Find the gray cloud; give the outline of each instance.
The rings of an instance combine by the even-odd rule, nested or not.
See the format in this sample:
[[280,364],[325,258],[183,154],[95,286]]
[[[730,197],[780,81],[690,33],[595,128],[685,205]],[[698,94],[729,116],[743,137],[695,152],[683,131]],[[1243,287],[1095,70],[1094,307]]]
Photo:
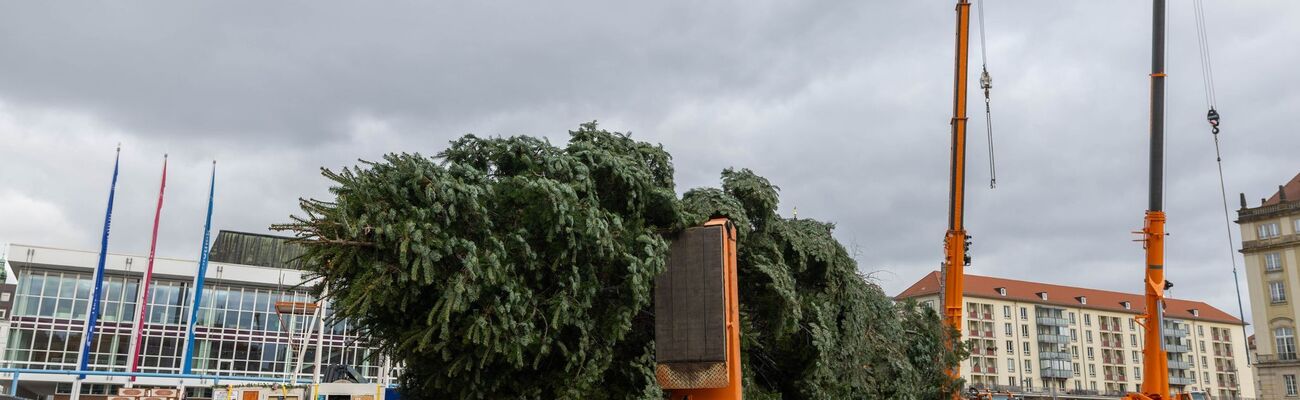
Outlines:
[[[209,161],[219,159],[215,228],[261,231],[295,211],[297,197],[325,196],[328,183],[316,172],[397,151],[435,152],[463,133],[544,135],[559,143],[576,123],[591,120],[665,146],[674,154],[680,190],[716,184],[719,170],[731,166],[752,168],[782,186],[783,211],[837,222],[840,239],[861,248],[862,268],[894,294],[938,265],[947,199],[948,120],[951,108],[952,6],[945,2],[797,4],[783,2],[683,3],[384,3],[261,2],[157,3],[130,10],[114,4],[16,2],[0,5],[0,155],[0,240],[93,249],[97,244],[114,144],[123,143],[123,169],[112,246],[117,251],[145,253],[162,153],[172,154],[160,253],[190,259],[198,254]],[[1145,207],[1150,6],[1128,1],[1078,3],[991,1],[987,13],[1000,186],[985,190],[986,160],[978,93],[973,91],[967,227],[976,237],[972,273],[1138,292],[1142,249],[1130,240]],[[1300,81],[1296,76],[1299,4],[1207,2],[1221,110],[1225,116],[1224,157],[1232,209],[1239,191],[1255,202],[1296,173],[1297,138],[1288,119],[1300,105]],[[1170,275],[1178,297],[1201,298],[1235,314],[1211,140],[1206,129],[1191,10],[1177,2],[1170,11],[1168,189]]]

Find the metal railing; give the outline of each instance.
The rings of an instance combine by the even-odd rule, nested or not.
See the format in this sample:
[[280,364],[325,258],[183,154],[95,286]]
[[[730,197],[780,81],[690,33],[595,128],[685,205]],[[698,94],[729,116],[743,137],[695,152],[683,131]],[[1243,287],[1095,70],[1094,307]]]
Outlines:
[[1050,334],[1038,334],[1037,337],[1039,342],[1054,343],[1061,344],[1065,344],[1069,343],[1070,339],[1068,335]]
[[1056,351],[1039,351],[1039,360],[1071,360],[1072,358],[1071,354],[1066,352]]
[[159,378],[188,379],[200,380],[205,386],[210,381],[212,385],[218,384],[222,381],[233,382],[291,383],[302,384],[312,384],[311,379],[298,379],[292,382],[283,378],[240,376],[205,375],[197,374],[153,373],[101,371],[57,370],[14,368],[0,368],[0,375],[11,374],[11,382],[9,388],[9,395],[13,396],[17,394],[17,389],[20,375],[25,374],[71,375],[84,376],[148,377]]
[[1041,316],[1037,317],[1036,321],[1038,325],[1048,326],[1065,327],[1069,326],[1069,320],[1063,318]]
[[1073,372],[1071,369],[1049,368],[1041,368],[1040,371],[1040,376],[1044,378],[1069,378],[1073,377]]

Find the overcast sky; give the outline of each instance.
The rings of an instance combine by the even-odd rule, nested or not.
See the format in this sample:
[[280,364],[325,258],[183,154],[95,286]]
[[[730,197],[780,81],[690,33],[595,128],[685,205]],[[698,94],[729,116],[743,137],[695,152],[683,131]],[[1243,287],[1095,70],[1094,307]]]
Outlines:
[[[117,3],[3,2],[0,12],[0,241],[97,251],[115,144],[122,143],[122,167],[110,246],[113,252],[146,254],[163,153],[171,160],[159,245],[162,257],[197,258],[211,161],[218,160],[214,229],[262,232],[297,211],[297,199],[327,194],[319,167],[338,168],[390,152],[436,153],[461,134],[546,136],[559,145],[584,120],[663,145],[673,154],[679,191],[716,184],[725,167],[749,167],[781,187],[783,213],[837,222],[838,238],[859,250],[860,267],[893,295],[938,266],[946,220],[954,19],[951,2],[750,2],[390,2],[157,2],[130,10]],[[986,12],[999,185],[989,191],[984,121],[976,81],[981,53],[973,40],[967,229],[975,236],[971,273],[1140,293],[1143,253],[1130,231],[1139,229],[1146,206],[1150,5],[1139,0],[1060,2],[990,0]],[[1255,205],[1300,170],[1295,115],[1300,106],[1299,2],[1205,1],[1223,128],[1222,140],[1230,207],[1236,210],[1240,191]],[[1235,315],[1237,310],[1195,38],[1191,1],[1170,2],[1168,67],[1168,269],[1176,297],[1203,299]]]

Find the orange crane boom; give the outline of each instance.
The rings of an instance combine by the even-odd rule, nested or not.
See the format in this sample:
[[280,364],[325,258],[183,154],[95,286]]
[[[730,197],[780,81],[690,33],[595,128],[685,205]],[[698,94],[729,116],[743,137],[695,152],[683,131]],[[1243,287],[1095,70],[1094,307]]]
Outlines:
[[[951,120],[951,129],[952,141],[950,187],[949,224],[944,241],[945,260],[942,265],[943,279],[943,303],[945,320],[957,332],[957,336],[953,337],[950,346],[956,346],[962,328],[963,306],[964,268],[970,261],[967,251],[969,237],[964,228],[963,217],[965,172],[967,79],[969,46],[970,3],[966,0],[958,0],[956,8],[957,20],[953,116]],[[949,374],[954,379],[960,378],[960,365],[952,369]],[[960,398],[960,391],[953,394],[954,398]]]
[[[1125,398],[1133,400],[1170,400],[1167,353],[1163,345],[1163,314],[1164,292],[1170,286],[1165,277],[1164,260],[1165,214],[1163,210],[1163,198],[1165,57],[1165,0],[1153,0],[1152,51],[1150,118],[1149,201],[1141,233],[1146,253],[1146,263],[1144,284],[1146,312],[1140,319],[1144,328],[1144,367],[1146,374],[1140,392],[1130,393]],[[970,6],[969,0],[958,0],[956,8],[957,20],[953,114],[951,122],[952,133],[949,218],[949,225],[944,239],[943,286],[943,304],[945,321],[959,334],[948,345],[956,346],[961,334],[963,313],[964,267],[970,265],[969,240],[963,221],[965,176],[967,73],[968,69]],[[960,378],[960,366],[949,371],[953,379]],[[960,399],[959,392],[952,395]]]
[[1149,202],[1141,238],[1146,251],[1146,262],[1144,286],[1146,311],[1143,317],[1144,334],[1143,365],[1145,373],[1140,392],[1129,394],[1126,398],[1136,400],[1170,400],[1167,353],[1163,346],[1163,317],[1164,291],[1169,287],[1165,277],[1164,259],[1165,215],[1163,208],[1164,121],[1165,61],[1165,0],[1153,0],[1152,48],[1150,118]]

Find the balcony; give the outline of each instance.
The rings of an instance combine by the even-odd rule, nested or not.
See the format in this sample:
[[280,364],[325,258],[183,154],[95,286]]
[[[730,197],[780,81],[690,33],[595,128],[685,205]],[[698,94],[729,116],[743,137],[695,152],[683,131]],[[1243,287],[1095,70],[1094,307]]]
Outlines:
[[1170,337],[1181,338],[1189,336],[1190,334],[1189,330],[1184,328],[1179,328],[1175,327],[1165,326],[1163,330],[1164,337]]
[[1176,361],[1170,360],[1172,361],[1168,361],[1168,368],[1172,370],[1188,370],[1194,367],[1191,363],[1180,361]]
[[1193,384],[1196,382],[1192,379],[1184,377],[1172,376],[1169,379],[1169,385],[1178,385],[1183,386]]
[[1186,353],[1190,351],[1190,347],[1185,345],[1174,344],[1170,344],[1166,343],[1164,346],[1165,350],[1170,353]]
[[968,331],[968,338],[977,338],[982,337],[991,338],[995,337],[992,331],[981,331],[973,329]]
[[1071,360],[1072,358],[1071,354],[1065,352],[1057,351],[1039,351],[1039,360]]
[[1297,358],[1295,353],[1281,353],[1279,354],[1260,354],[1256,355],[1256,362],[1266,364],[1296,364],[1300,362]]
[[1073,377],[1073,372],[1071,369],[1049,368],[1041,368],[1040,371],[1040,376],[1043,378],[1060,378],[1067,379]]
[[1067,319],[1054,317],[1043,316],[1039,316],[1036,320],[1038,325],[1044,326],[1065,327],[1069,327],[1069,322]]
[[1068,335],[1050,334],[1037,334],[1038,341],[1044,343],[1067,344],[1069,343],[1070,339]]

